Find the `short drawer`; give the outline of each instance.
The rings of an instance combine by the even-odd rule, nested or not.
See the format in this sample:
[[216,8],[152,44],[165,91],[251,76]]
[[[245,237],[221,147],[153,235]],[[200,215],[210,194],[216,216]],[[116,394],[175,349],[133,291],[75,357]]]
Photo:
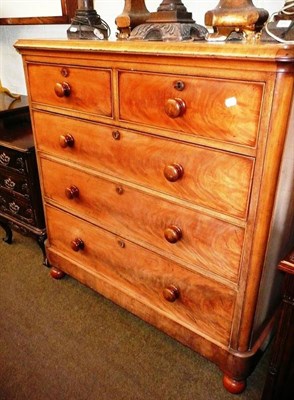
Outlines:
[[169,130],[187,133],[191,135],[255,147],[258,133],[264,84],[260,83],[186,76],[170,75],[137,72],[119,71],[119,116],[121,120]]
[[178,205],[166,200],[118,183],[54,162],[41,158],[41,165],[45,197],[46,201],[52,201],[76,214],[93,221],[104,228],[142,244],[147,247],[150,245],[165,253],[167,257],[176,257],[189,264],[191,269],[201,268],[236,282],[238,277],[244,234],[244,229],[218,219]]
[[112,117],[111,77],[111,71],[106,69],[96,69],[57,65],[28,64],[28,77],[30,88],[31,101],[34,102],[65,109],[103,116]]
[[3,168],[7,171],[16,171],[22,174],[26,173],[27,172],[26,159],[20,152],[0,146],[0,169]]
[[75,262],[85,268],[94,272],[98,279],[105,279],[123,292],[127,292],[131,296],[193,330],[205,334],[226,345],[229,341],[235,301],[235,292],[231,289],[200,274],[188,271],[177,264],[159,256],[152,252],[72,216],[47,206],[46,208],[49,243],[48,250],[49,262],[51,258],[50,254],[57,253],[71,259]]
[[18,198],[8,193],[4,189],[0,190],[0,211],[15,218],[20,221],[33,225],[35,224],[35,218],[33,209],[31,204],[29,200]]
[[26,176],[20,174],[14,173],[11,171],[5,170],[0,168],[0,188],[9,192],[13,195],[13,194],[17,196],[23,196],[27,198],[29,198],[30,193],[29,184],[29,183]]
[[84,165],[90,166],[100,171],[176,197],[206,208],[214,210],[246,220],[249,201],[254,162],[253,158],[188,144],[125,130],[119,130],[106,126],[79,121],[75,119],[52,115],[46,113],[34,112],[33,121],[35,128],[37,146],[38,150]]

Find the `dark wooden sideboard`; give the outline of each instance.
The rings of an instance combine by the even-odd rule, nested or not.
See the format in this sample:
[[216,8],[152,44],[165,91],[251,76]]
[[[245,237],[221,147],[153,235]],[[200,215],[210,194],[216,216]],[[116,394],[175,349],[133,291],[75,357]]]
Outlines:
[[46,234],[43,209],[41,197],[34,145],[27,98],[23,96],[19,99],[13,99],[9,97],[4,93],[0,93],[0,224],[4,229],[6,233],[4,240],[8,243],[12,243],[12,229],[17,231],[25,235],[29,235],[36,238],[45,256],[44,247],[44,242]]
[[291,253],[283,260],[278,265],[279,270],[285,273],[285,280],[283,290],[283,297],[277,325],[277,331],[274,339],[267,378],[264,389],[262,400],[289,400],[294,398],[294,248]]

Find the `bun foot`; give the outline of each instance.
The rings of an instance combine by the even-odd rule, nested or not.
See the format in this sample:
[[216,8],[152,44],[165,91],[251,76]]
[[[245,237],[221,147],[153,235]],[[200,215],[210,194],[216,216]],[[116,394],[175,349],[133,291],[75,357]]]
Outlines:
[[224,375],[223,380],[223,384],[226,390],[231,393],[234,394],[239,394],[243,392],[245,390],[246,386],[246,380],[241,380],[239,381],[232,378],[226,375]]
[[65,275],[65,273],[59,269],[55,267],[51,267],[50,272],[51,277],[55,279],[62,279]]

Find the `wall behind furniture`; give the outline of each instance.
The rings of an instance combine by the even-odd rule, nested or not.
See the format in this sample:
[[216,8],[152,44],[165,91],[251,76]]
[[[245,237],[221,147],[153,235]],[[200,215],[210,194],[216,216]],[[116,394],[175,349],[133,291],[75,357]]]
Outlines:
[[[26,90],[23,70],[20,56],[15,50],[13,45],[18,38],[66,38],[66,31],[69,25],[18,25],[16,26],[0,26],[0,76],[3,85],[7,87],[13,92],[22,94],[26,94]],[[115,19],[122,11],[124,7],[124,0],[94,0],[94,6],[97,12],[110,26],[112,34],[110,39],[115,39],[115,34],[116,30]],[[204,1],[194,0],[183,0],[183,2],[189,12],[192,12],[194,20],[200,24],[204,24],[204,18],[205,12],[216,7],[218,0],[208,0]],[[284,0],[255,0],[253,4],[257,7],[263,7],[271,14],[275,11],[280,10],[284,4]],[[145,2],[149,11],[156,11],[162,0],[146,0]],[[25,8],[25,1],[19,6]]]

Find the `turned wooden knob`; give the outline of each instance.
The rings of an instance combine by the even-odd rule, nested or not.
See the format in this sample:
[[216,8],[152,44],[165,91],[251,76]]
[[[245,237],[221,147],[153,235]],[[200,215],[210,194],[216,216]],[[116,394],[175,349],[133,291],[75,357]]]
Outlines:
[[55,85],[54,89],[55,93],[58,97],[69,97],[71,93],[71,89],[69,84],[66,82],[57,82]]
[[174,285],[170,285],[163,289],[163,296],[166,300],[170,302],[174,302],[175,300],[179,298],[179,289]]
[[176,118],[183,115],[185,111],[186,107],[185,103],[182,99],[178,98],[173,98],[175,99],[168,99],[165,105],[165,111],[167,115],[171,118]]
[[74,239],[71,243],[71,247],[74,251],[78,252],[79,250],[83,250],[85,246],[83,240],[79,238]]
[[72,186],[66,188],[65,190],[65,194],[68,199],[72,199],[80,197],[79,196],[79,190],[76,186],[72,185]]
[[183,167],[179,164],[173,164],[166,166],[164,169],[164,175],[167,180],[171,182],[174,182],[180,179],[183,175],[184,171]]
[[175,243],[179,241],[182,237],[182,232],[180,228],[174,225],[171,225],[164,230],[164,235],[166,240],[170,243]]
[[62,148],[71,147],[75,146],[74,145],[74,137],[72,135],[68,134],[64,135],[60,135],[59,139],[59,143]]

